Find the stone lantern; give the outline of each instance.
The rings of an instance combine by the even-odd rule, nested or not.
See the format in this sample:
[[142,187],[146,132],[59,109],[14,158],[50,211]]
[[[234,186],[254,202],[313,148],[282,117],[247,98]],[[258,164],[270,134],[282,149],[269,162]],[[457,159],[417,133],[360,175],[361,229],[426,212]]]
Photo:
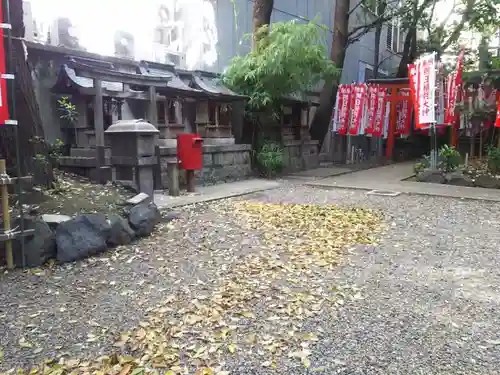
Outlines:
[[113,180],[121,183],[132,188],[138,192],[147,193],[152,199],[154,190],[154,169],[158,161],[155,155],[155,149],[157,145],[159,132],[152,124],[142,119],[135,119],[133,120],[120,120],[112,124],[105,132],[105,133],[111,144],[111,158],[112,176]]

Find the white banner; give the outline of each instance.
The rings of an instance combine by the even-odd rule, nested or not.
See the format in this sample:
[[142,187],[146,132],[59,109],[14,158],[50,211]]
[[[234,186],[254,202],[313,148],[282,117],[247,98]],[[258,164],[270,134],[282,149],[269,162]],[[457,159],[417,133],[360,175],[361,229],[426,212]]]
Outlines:
[[419,114],[418,118],[420,124],[429,124],[436,123],[436,111],[435,107],[436,101],[436,54],[432,52],[432,54],[425,55],[418,59],[415,64],[417,76],[418,88]]

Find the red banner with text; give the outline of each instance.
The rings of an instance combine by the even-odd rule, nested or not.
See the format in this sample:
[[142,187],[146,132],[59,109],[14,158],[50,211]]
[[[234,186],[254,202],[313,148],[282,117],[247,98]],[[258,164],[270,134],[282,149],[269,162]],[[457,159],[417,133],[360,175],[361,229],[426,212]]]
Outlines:
[[386,89],[382,87],[377,87],[377,95],[376,110],[373,122],[372,133],[373,136],[381,137],[384,133],[384,126],[386,117],[387,99],[387,93]]
[[337,129],[338,133],[342,135],[346,135],[349,127],[350,120],[350,116],[351,96],[352,89],[350,85],[340,85],[338,92],[339,97],[338,106],[338,120]]
[[395,135],[402,136],[409,136],[411,131],[411,115],[412,113],[410,89],[402,89],[399,94],[403,99],[400,100],[397,105],[397,120],[396,124]]
[[351,104],[352,112],[351,123],[349,129],[349,134],[354,136],[359,134],[362,123],[363,117],[363,113],[365,104],[367,89],[366,85],[362,84],[357,85],[353,85],[353,93],[351,94],[352,106]]
[[[0,125],[4,125],[9,118],[8,99],[7,92],[8,88],[7,86],[7,82],[5,78],[0,78]],[[6,74],[6,68],[4,38],[4,30],[0,27],[0,75]],[[0,19],[3,20],[4,11],[3,6],[3,1],[0,1]]]

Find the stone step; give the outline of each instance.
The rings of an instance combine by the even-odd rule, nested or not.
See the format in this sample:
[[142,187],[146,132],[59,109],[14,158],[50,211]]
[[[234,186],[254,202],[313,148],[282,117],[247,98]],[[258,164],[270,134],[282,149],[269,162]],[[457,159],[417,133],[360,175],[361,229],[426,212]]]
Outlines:
[[[95,148],[90,148],[72,147],[70,151],[70,156],[68,157],[90,157],[94,158],[96,154],[96,152]],[[111,149],[109,148],[105,148],[105,157],[108,158],[111,156]]]
[[[59,158],[59,162],[62,167],[70,167],[91,168],[95,168],[96,164],[96,158],[94,157],[82,157],[68,156],[64,156]],[[105,158],[105,164],[108,165],[110,164],[110,160],[109,158]]]

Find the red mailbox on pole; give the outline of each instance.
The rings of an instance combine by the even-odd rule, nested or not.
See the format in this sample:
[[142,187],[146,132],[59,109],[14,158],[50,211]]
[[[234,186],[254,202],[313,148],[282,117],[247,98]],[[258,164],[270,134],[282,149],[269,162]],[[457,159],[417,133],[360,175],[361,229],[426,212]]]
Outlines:
[[203,140],[198,134],[192,133],[182,133],[177,135],[177,154],[178,164],[180,168],[186,170],[186,174],[187,192],[195,192],[195,178],[194,171],[202,169],[203,165],[203,155],[202,150]]
[[202,150],[203,140],[198,134],[192,133],[182,133],[177,135],[177,156],[180,169],[189,170],[198,170],[202,169],[203,165],[202,166],[203,157]]

